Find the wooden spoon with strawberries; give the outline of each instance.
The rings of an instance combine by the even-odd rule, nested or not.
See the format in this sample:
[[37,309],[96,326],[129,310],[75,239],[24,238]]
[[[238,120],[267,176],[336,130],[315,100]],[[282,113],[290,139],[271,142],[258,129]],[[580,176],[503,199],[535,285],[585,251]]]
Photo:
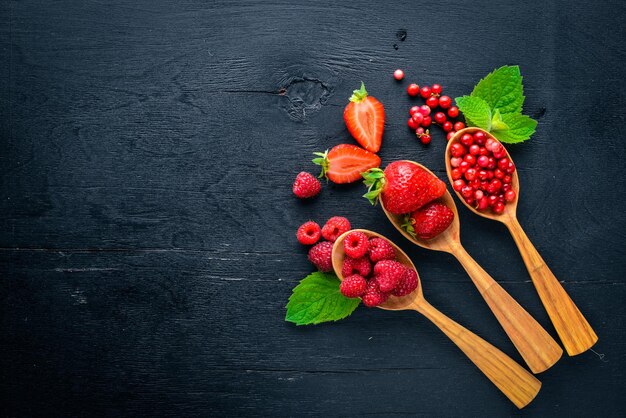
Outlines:
[[[570,356],[577,355],[591,348],[599,339],[590,325],[546,264],[525,233],[517,219],[516,210],[519,197],[519,179],[516,170],[512,174],[512,189],[515,193],[513,201],[506,203],[502,212],[498,214],[492,212],[487,208],[486,212],[478,210],[466,203],[462,196],[457,192],[458,196],[471,211],[483,217],[504,223],[511,233],[518,248],[542,302],[561,340]],[[501,145],[491,134],[479,128],[465,128],[457,132],[448,143],[446,150],[446,165],[447,173],[451,183],[453,182],[451,173],[450,150],[452,145],[458,143],[463,135],[468,134],[473,135],[477,132],[483,132],[487,137]],[[506,149],[502,147],[506,153],[508,160],[512,161]]]
[[[412,293],[402,297],[390,296],[379,308],[389,310],[414,310],[422,314],[432,322],[448,336],[487,377],[520,409],[532,401],[541,388],[541,382],[512,359],[492,345],[446,316],[431,305],[425,300],[422,291],[420,283]],[[332,253],[332,260],[333,268],[340,280],[343,280],[342,268],[345,255],[343,241],[353,230],[345,233],[338,237],[333,246]],[[417,273],[415,266],[407,255],[395,244],[383,236],[374,232],[366,230],[355,230],[362,232],[370,238],[376,237],[386,240],[394,247],[397,261],[403,264]]]
[[[400,233],[413,243],[427,249],[446,252],[456,257],[466,271],[505,331],[533,373],[539,373],[551,367],[562,356],[562,349],[531,315],[514,299],[469,255],[460,242],[460,225],[456,206],[444,183],[425,167],[413,161],[397,161],[387,166],[385,170],[373,169],[364,175],[366,185],[370,186],[370,190],[365,196],[374,203],[379,199],[387,217]],[[422,238],[410,228],[420,227],[412,222],[405,214],[412,213],[413,222],[416,214],[425,209],[429,210],[429,203],[433,202],[444,205],[454,214],[442,233],[439,223],[435,220],[429,220],[434,226],[430,232],[441,232],[429,239],[427,235]],[[438,208],[433,214],[445,213]]]

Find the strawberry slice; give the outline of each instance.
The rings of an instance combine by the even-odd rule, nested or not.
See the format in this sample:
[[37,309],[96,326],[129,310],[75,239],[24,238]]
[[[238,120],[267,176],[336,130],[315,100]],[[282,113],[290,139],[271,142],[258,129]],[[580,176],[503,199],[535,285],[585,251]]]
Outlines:
[[362,147],[369,151],[374,153],[378,152],[381,146],[384,127],[385,117],[384,107],[380,101],[368,95],[363,82],[359,90],[354,90],[349,103],[345,108],[344,113],[344,118],[347,128],[350,133]]
[[444,204],[438,203],[430,203],[414,212],[410,215],[406,217],[405,222],[402,226],[412,236],[427,240],[435,237],[445,231],[450,225],[454,218],[454,212]]
[[354,145],[346,144],[341,144],[334,147],[329,151],[328,150],[324,153],[313,153],[319,157],[311,160],[322,167],[322,171],[319,177],[326,177],[333,182],[338,184],[351,183],[362,178],[361,174],[372,168],[380,167],[381,159],[375,154]]

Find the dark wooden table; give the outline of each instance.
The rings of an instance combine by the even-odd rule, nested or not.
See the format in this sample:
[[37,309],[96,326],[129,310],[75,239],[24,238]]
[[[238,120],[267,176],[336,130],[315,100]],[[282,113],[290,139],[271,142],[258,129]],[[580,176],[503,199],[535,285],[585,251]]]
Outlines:
[[[449,1],[444,4],[370,1],[96,1],[37,2],[6,0],[0,6],[0,164],[0,412],[2,416],[170,415],[231,416],[369,415],[623,417],[626,350],[625,154],[626,3],[622,1],[554,2],[522,6],[521,2]],[[384,164],[400,158],[416,159],[444,176],[444,135],[437,130],[429,148],[418,143],[404,125],[411,101],[404,92],[407,82],[441,83],[452,98],[469,92],[478,79],[503,64],[520,64],[524,79],[527,113],[540,121],[532,141],[511,148],[523,184],[518,216],[533,241],[601,338],[593,351],[569,358],[539,376],[544,386],[533,403],[520,412],[430,323],[415,314],[359,309],[349,319],[333,324],[298,328],[284,322],[284,306],[293,286],[312,270],[295,238],[295,228],[309,218],[322,222],[332,215],[347,215],[355,226],[376,230],[396,240],[418,264],[427,296],[433,304],[521,362],[516,351],[457,262],[452,257],[412,247],[386,221],[381,211],[362,199],[363,186],[325,186],[320,197],[304,204],[293,197],[290,184],[298,170],[312,170],[311,153],[351,140],[342,120],[342,108],[361,80],[386,105],[387,119],[381,156]],[[556,337],[510,236],[502,225],[475,217],[461,207],[462,239],[471,254]],[[390,76],[395,68],[404,68],[408,79],[400,85]]]

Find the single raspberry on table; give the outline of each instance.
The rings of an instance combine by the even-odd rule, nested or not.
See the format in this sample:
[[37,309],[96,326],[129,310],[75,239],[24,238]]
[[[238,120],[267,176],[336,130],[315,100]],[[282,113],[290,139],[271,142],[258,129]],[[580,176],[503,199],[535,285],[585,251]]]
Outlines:
[[379,305],[385,302],[390,294],[382,292],[379,288],[378,279],[374,278],[368,281],[365,291],[364,295],[362,296],[362,300],[365,306],[370,307],[374,307]]
[[416,271],[410,268],[405,266],[405,272],[402,278],[398,284],[395,288],[391,293],[395,296],[404,296],[409,294],[413,292],[418,287],[419,283],[418,275]]
[[322,236],[327,240],[333,242],[342,234],[346,232],[351,229],[351,225],[347,218],[338,216],[335,216],[330,218],[322,228]]
[[345,297],[350,298],[354,298],[362,296],[365,291],[367,284],[365,278],[357,274],[355,274],[344,278],[340,285],[340,291]]
[[384,260],[377,262],[374,266],[374,274],[377,278],[380,290],[383,292],[390,292],[396,287],[405,274],[405,266],[397,261],[389,260]]
[[293,192],[297,197],[302,199],[306,198],[310,198],[316,196],[321,190],[321,184],[319,180],[311,174],[307,172],[300,172],[297,176],[295,180],[292,188]]
[[325,272],[329,272],[333,270],[332,263],[332,251],[333,243],[325,241],[316,244],[309,250],[308,257],[309,261],[317,267],[319,271]]
[[303,224],[298,228],[297,233],[297,238],[300,243],[304,245],[312,245],[318,242],[321,236],[321,228],[316,222],[312,221],[308,221]]
[[380,238],[372,238],[369,242],[368,254],[371,261],[375,263],[382,260],[391,260],[395,259],[395,251],[393,247],[389,242],[384,239]]
[[368,238],[363,232],[357,231],[353,231],[348,234],[345,238],[343,243],[344,245],[344,250],[347,256],[354,258],[359,258],[365,256],[367,252],[369,247],[369,243]]
[[366,257],[356,258],[346,257],[343,262],[342,269],[342,273],[343,277],[347,277],[356,273],[364,277],[368,277],[371,272],[372,267],[370,261]]

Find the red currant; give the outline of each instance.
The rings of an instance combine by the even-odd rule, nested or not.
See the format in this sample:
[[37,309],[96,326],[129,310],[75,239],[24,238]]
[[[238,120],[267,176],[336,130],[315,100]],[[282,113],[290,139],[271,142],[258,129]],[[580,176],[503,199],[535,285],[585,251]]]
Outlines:
[[457,168],[453,168],[451,171],[451,176],[453,180],[457,180],[461,178],[462,176],[462,175],[461,171]]
[[426,105],[421,105],[419,109],[420,113],[421,113],[425,116],[426,116],[430,115],[431,111],[431,109],[430,107]]
[[477,200],[481,200],[484,196],[484,192],[481,190],[476,190],[474,194],[474,198]]
[[456,122],[454,125],[454,130],[458,131],[465,128],[465,124],[462,122]]
[[422,144],[426,145],[430,143],[431,141],[431,136],[428,134],[424,134],[420,136],[420,141],[421,139]]
[[464,134],[460,139],[460,142],[464,145],[468,147],[472,145],[473,143],[473,139],[472,135],[468,134]]
[[511,190],[507,190],[504,194],[504,197],[507,203],[508,202],[512,202],[515,200],[516,196],[516,194],[514,190],[510,189]]
[[474,134],[474,138],[475,142],[479,145],[484,145],[484,141],[486,140],[486,136],[484,132],[480,131],[479,131],[475,133]]
[[473,155],[475,156],[479,154],[480,150],[480,148],[478,145],[474,144],[472,144],[469,148],[469,152]]
[[432,121],[430,116],[424,116],[422,123],[422,126],[426,127],[430,126]]
[[442,112],[438,112],[434,114],[434,121],[439,124],[443,124],[446,120],[446,117],[444,113]]
[[424,134],[425,131],[423,127],[419,127],[416,129],[416,133],[418,136]]
[[437,96],[431,96],[427,98],[425,103],[428,106],[432,109],[432,108],[436,108],[439,104],[439,100]]
[[416,97],[419,93],[419,87],[417,84],[413,83],[411,83],[407,88],[407,92],[409,96],[414,97]]
[[416,113],[419,112],[420,107],[418,106],[414,106],[410,108],[409,112],[411,116]]
[[467,179],[465,180],[471,181],[475,179],[477,174],[476,170],[474,168],[470,168],[465,171],[464,176]]
[[465,181],[461,179],[460,179],[453,181],[453,189],[456,191],[461,191],[464,186],[465,188]]
[[450,118],[454,118],[458,117],[459,113],[459,111],[458,107],[454,106],[453,106],[449,108],[447,113]]
[[449,141],[453,138],[456,133],[455,131],[452,131],[448,132],[446,137],[447,141]]
[[404,77],[404,71],[400,69],[396,69],[393,74],[394,78],[399,81],[403,79]]
[[502,182],[505,184],[510,184],[512,180],[512,178],[511,176],[507,174],[508,175],[506,175],[502,178]]
[[432,94],[436,94],[437,95],[441,94],[442,90],[442,86],[438,84],[433,84],[431,88],[431,90]]
[[418,125],[415,122],[412,117],[410,119],[409,117],[407,124],[409,128],[413,130],[417,129]]
[[489,206],[489,202],[487,197],[484,196],[479,200],[478,205],[478,210],[482,210],[480,211],[486,210]]
[[459,166],[460,169],[464,174],[467,169],[471,168],[471,166],[468,162],[464,161],[462,161]]
[[476,163],[476,158],[474,155],[470,154],[467,154],[463,157],[464,161],[465,161],[469,163],[470,165],[474,166]]
[[445,121],[442,126],[443,130],[446,132],[450,132],[453,130],[453,126],[452,122],[448,121]]
[[442,109],[446,109],[450,107],[452,102],[451,98],[448,96],[441,96],[439,99],[439,105]]
[[417,112],[413,114],[411,118],[412,118],[416,125],[419,126],[422,122],[424,117],[421,113]]
[[482,170],[482,169],[478,171],[478,178],[483,181],[488,179],[488,172],[486,170]]
[[516,170],[515,165],[512,161],[509,161],[508,166],[506,170],[506,171],[508,174],[512,174]]
[[498,168],[497,167],[494,171],[494,177],[498,179],[503,179],[504,175],[505,175],[503,171]]
[[461,157],[452,157],[450,160],[451,166],[454,167],[460,167],[460,165],[463,161],[463,158]]
[[431,88],[427,86],[423,86],[420,90],[420,95],[425,99],[431,96]]
[[489,197],[488,195],[488,200],[489,206],[493,207],[498,201],[498,197],[495,195],[490,195]]
[[477,159],[477,163],[480,167],[484,168],[488,166],[489,162],[489,158],[488,157],[484,155],[480,155]]
[[504,212],[505,206],[503,202],[499,201],[493,205],[492,209],[496,214],[500,214]]
[[461,157],[465,155],[467,151],[463,145],[459,143],[455,143],[450,146],[450,152],[453,157]]
[[466,198],[468,198],[472,197],[473,193],[473,191],[472,187],[465,185],[467,186],[462,187],[462,188],[460,191],[462,196]]

